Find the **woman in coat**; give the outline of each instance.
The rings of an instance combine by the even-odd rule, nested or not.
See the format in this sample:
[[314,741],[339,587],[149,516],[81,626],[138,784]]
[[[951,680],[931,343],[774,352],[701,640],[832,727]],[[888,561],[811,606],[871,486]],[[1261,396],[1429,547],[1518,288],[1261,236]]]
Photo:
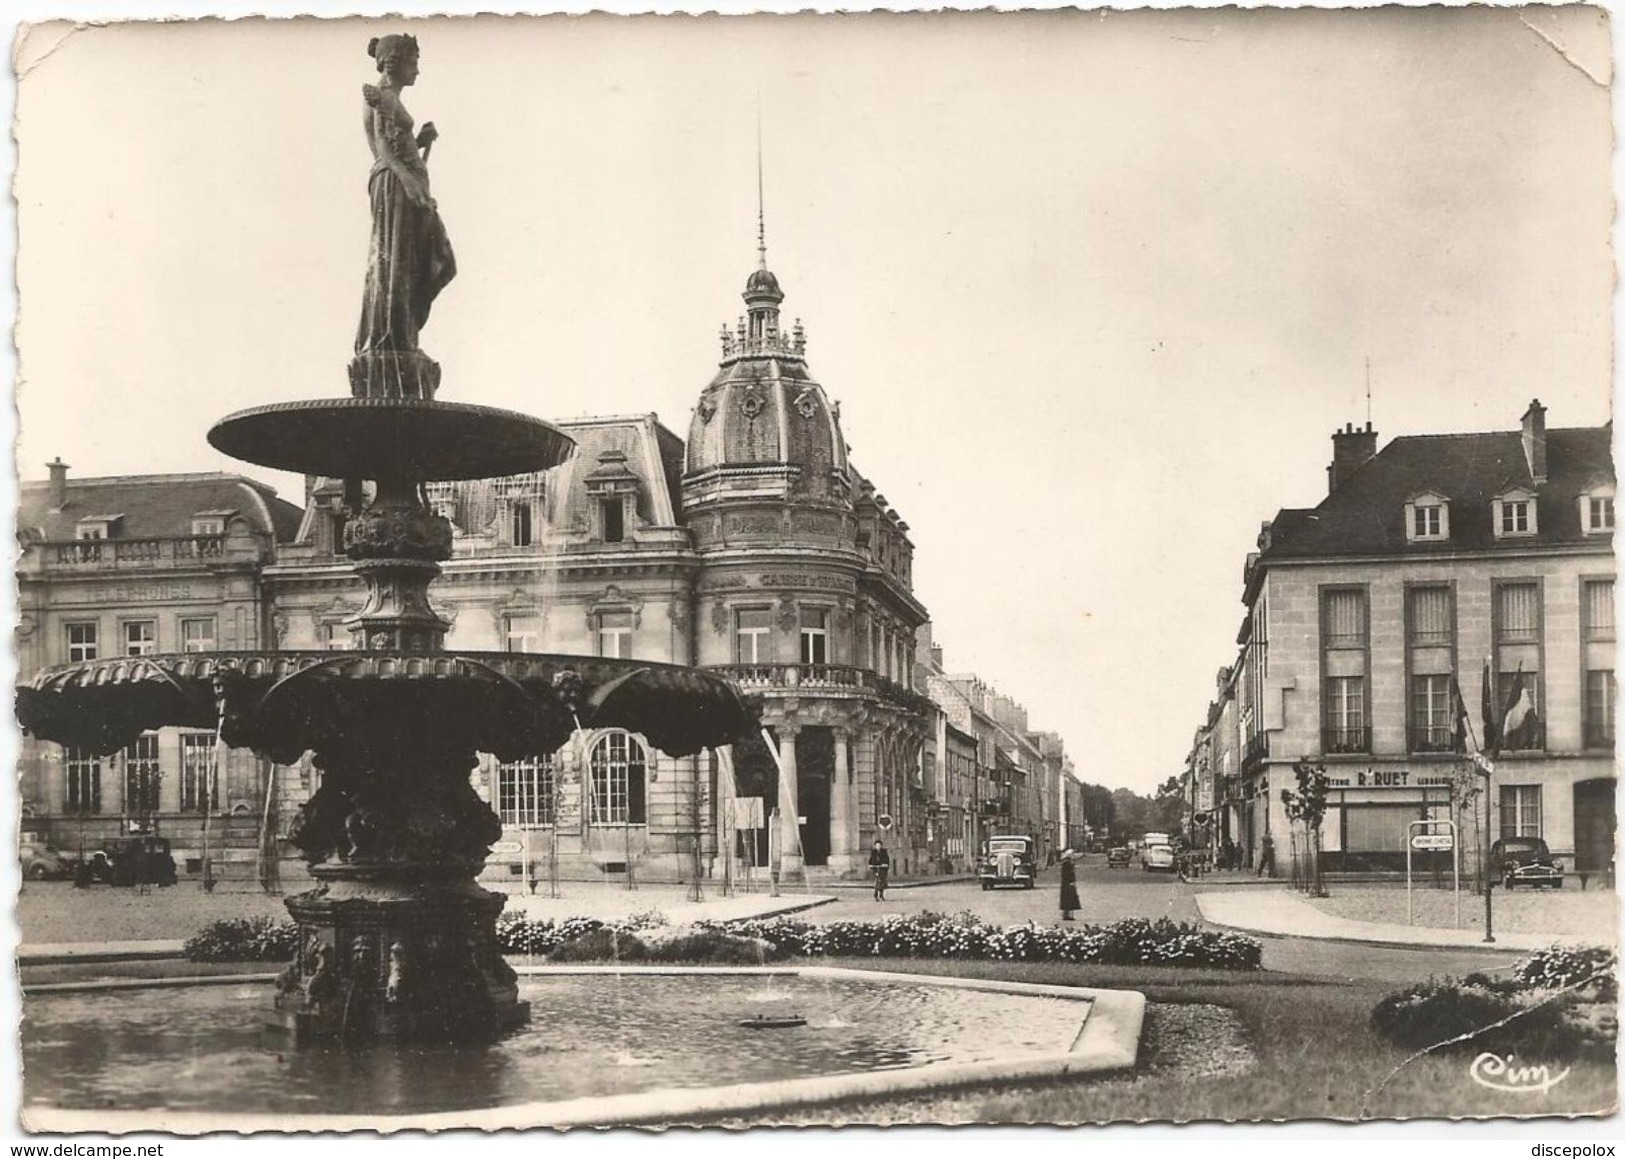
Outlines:
[[1074,912],[1080,908],[1079,898],[1076,886],[1075,856],[1069,848],[1061,855],[1060,872],[1060,905],[1063,921],[1074,921]]

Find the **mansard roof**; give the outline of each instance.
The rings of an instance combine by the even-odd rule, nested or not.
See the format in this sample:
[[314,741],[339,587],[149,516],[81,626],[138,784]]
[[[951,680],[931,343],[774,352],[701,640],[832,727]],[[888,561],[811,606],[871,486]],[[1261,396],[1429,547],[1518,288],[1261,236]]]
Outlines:
[[661,425],[656,414],[628,416],[584,417],[555,423],[576,443],[571,459],[559,467],[533,475],[462,481],[434,485],[450,497],[450,518],[463,533],[478,535],[496,516],[501,498],[522,493],[546,500],[547,519],[557,529],[590,523],[588,484],[610,479],[634,483],[636,513],[646,525],[669,528],[679,526],[677,497],[683,457],[682,440]]
[[[1270,525],[1268,547],[1261,552],[1262,562],[1311,557],[1428,554],[1441,550],[1464,551],[1516,546],[1596,543],[1581,525],[1577,497],[1614,476],[1610,453],[1611,426],[1556,429],[1546,431],[1547,479],[1539,484],[1531,476],[1519,431],[1398,437],[1345,478],[1329,496],[1313,509],[1284,509]],[[1450,497],[1450,535],[1446,542],[1407,542],[1404,522],[1406,501],[1424,491]],[[1514,542],[1496,539],[1492,522],[1492,501],[1516,489],[1532,492],[1538,499],[1538,534]]]
[[677,482],[682,472],[683,446],[679,438],[660,423],[657,415],[652,414],[586,418],[556,422],[577,444],[573,467],[554,469],[553,478],[571,480],[567,493],[555,496],[552,516],[561,527],[578,516],[585,518],[588,499],[584,484],[590,477],[608,466],[618,476],[630,475],[638,483],[637,510],[644,521],[654,526],[671,527],[679,526]]
[[46,540],[74,539],[80,520],[106,518],[109,512],[121,516],[117,533],[120,538],[162,538],[190,536],[195,515],[219,516],[230,511],[261,532],[270,532],[279,544],[293,541],[302,518],[302,509],[280,498],[270,486],[239,475],[214,472],[158,475],[68,478],[64,505],[55,508],[52,483],[41,481],[23,482],[19,493],[18,534]]

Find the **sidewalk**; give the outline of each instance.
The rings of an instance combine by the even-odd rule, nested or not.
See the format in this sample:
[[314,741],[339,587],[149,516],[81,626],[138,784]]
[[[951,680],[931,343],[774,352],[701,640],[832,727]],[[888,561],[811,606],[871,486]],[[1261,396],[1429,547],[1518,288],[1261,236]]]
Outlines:
[[[975,873],[923,877],[915,877],[899,879],[894,877],[888,880],[887,891],[903,890],[977,881]],[[813,883],[812,888],[822,892],[847,891],[874,892],[874,881],[873,877],[855,877],[850,879],[820,880]]]
[[[538,919],[588,916],[610,921],[656,910],[672,925],[683,925],[702,920],[729,922],[795,913],[837,900],[829,892],[811,893],[803,889],[785,889],[778,898],[764,892],[724,896],[708,887],[703,901],[690,901],[685,887],[659,887],[638,889],[570,888],[567,882],[562,898],[516,894],[508,898],[507,910]],[[183,941],[178,939],[99,941],[89,937],[71,942],[20,944],[15,952],[19,966],[180,958]]]
[[1264,936],[1317,939],[1404,948],[1444,948],[1492,952],[1531,951],[1555,944],[1595,944],[1596,938],[1552,934],[1499,932],[1494,943],[1486,943],[1480,931],[1350,920],[1323,913],[1286,887],[1271,891],[1255,889],[1223,890],[1196,893],[1195,899],[1204,921],[1211,925]]

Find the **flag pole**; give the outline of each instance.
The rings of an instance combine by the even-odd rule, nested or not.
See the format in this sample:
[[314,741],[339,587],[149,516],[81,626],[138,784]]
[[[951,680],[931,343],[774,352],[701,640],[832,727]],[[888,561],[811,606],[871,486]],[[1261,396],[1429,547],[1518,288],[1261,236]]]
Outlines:
[[[1465,699],[1457,680],[1456,692],[1459,702],[1461,720],[1465,723],[1472,746],[1474,767],[1483,779],[1485,810],[1481,853],[1485,915],[1485,943],[1494,943],[1492,898],[1493,880],[1490,865],[1491,843],[1491,780],[1495,753],[1486,757],[1473,730],[1470,713],[1466,710]],[[1481,697],[1481,709],[1487,704],[1492,712],[1496,703],[1493,692],[1489,687],[1490,664],[1486,657],[1483,678],[1485,695]],[[1491,721],[1485,720],[1486,740],[1490,735]]]

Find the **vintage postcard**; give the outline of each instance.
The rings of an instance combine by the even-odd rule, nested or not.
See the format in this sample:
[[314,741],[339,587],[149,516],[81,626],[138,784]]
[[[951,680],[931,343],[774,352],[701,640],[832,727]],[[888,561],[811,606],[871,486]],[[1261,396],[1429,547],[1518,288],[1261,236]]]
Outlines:
[[19,1136],[707,1126],[1340,1122],[1541,1118],[1563,1140],[1598,1138],[1617,1107],[1613,55],[1608,11],[1563,7],[1083,10],[54,21],[16,27],[16,769]]

